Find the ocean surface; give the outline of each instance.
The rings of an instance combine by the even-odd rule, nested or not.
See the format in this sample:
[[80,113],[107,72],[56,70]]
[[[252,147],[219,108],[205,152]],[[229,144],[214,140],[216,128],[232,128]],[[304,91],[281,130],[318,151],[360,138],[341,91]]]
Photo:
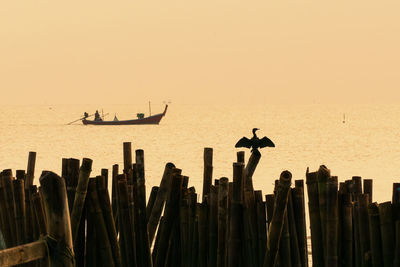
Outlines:
[[[331,174],[338,176],[340,182],[355,176],[373,179],[373,201],[381,202],[391,200],[392,182],[400,182],[400,106],[370,105],[254,105],[196,105],[171,103],[166,114],[159,125],[119,126],[84,126],[80,122],[70,125],[66,124],[80,117],[86,110],[90,115],[97,109],[109,114],[106,119],[113,120],[115,113],[120,120],[135,118],[137,112],[149,113],[147,103],[142,105],[32,105],[28,106],[14,105],[0,106],[0,169],[12,168],[14,173],[18,169],[26,169],[29,150],[37,152],[35,179],[37,185],[41,170],[50,170],[60,174],[62,158],[80,158],[87,157],[93,159],[93,167],[92,176],[99,175],[101,168],[107,168],[111,171],[112,164],[120,164],[120,170],[123,165],[123,142],[132,142],[132,150],[144,148],[145,158],[146,188],[148,193],[152,187],[159,184],[166,162],[172,162],[188,176],[190,186],[195,186],[198,193],[202,192],[203,160],[203,147],[210,147],[214,149],[213,163],[214,167],[214,178],[227,177],[232,179],[232,164],[236,159],[235,143],[243,136],[252,137],[251,129],[255,127],[260,129],[257,133],[259,137],[268,136],[275,144],[276,148],[265,148],[261,150],[262,156],[254,175],[254,187],[266,194],[272,193],[274,181],[284,169],[291,171],[294,179],[304,179],[307,167],[314,172],[322,163],[331,169]],[[152,114],[163,112],[164,104],[152,104]],[[246,159],[251,153],[246,149]]]

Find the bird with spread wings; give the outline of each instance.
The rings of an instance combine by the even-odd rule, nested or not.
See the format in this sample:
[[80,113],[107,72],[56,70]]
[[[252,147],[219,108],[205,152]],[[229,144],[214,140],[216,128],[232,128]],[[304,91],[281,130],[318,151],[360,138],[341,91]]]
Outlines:
[[275,145],[270,139],[265,136],[261,138],[261,139],[257,137],[256,132],[256,131],[260,129],[257,128],[253,128],[252,133],[253,131],[253,137],[250,139],[246,137],[243,137],[236,143],[235,147],[241,147],[252,148],[251,152],[259,152],[258,149],[259,148],[270,147],[275,147]]

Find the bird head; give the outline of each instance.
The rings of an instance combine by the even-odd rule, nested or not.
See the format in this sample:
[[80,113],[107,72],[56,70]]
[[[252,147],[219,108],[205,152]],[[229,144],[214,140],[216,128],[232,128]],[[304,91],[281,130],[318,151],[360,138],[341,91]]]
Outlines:
[[257,128],[253,128],[252,133],[253,131],[253,135],[255,135],[257,130],[260,130]]

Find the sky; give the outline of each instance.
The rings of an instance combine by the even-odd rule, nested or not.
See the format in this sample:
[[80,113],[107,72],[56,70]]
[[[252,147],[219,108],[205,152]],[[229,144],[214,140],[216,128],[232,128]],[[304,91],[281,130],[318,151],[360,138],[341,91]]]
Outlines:
[[102,0],[60,1],[41,0],[29,1],[1,0],[0,5],[0,88],[2,103],[37,104],[112,104],[149,101],[160,102],[167,100],[180,103],[259,103],[263,104],[278,103],[400,103],[400,0],[342,0],[332,1],[314,0],[294,1],[280,0],[200,0],[106,1]]

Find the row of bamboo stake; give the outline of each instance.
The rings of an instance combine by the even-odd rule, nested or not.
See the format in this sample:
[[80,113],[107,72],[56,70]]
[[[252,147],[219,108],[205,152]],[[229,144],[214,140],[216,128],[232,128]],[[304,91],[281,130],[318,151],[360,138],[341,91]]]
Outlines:
[[[379,204],[372,202],[372,180],[365,179],[362,186],[362,177],[355,177],[340,184],[325,166],[321,166],[317,172],[306,172],[311,237],[312,257],[308,255],[307,242],[306,209],[303,180],[295,180],[292,188],[292,174],[285,170],[275,182],[274,193],[263,196],[262,190],[254,190],[252,178],[261,156],[257,151],[252,153],[246,165],[243,152],[238,152],[231,181],[226,177],[213,180],[213,149],[204,148],[203,194],[200,200],[195,188],[189,186],[189,177],[182,174],[182,170],[171,163],[166,164],[159,186],[153,186],[147,203],[146,199],[144,154],[143,150],[136,150],[133,163],[131,143],[127,142],[123,144],[123,168],[120,172],[118,165],[113,165],[110,175],[107,169],[102,169],[100,175],[91,178],[92,159],[62,159],[62,178],[53,173],[44,171],[39,180],[41,185],[38,189],[32,184],[36,153],[29,153],[27,172],[18,170],[15,179],[9,168],[0,173],[0,250],[0,266],[9,266],[20,264],[27,266],[111,266],[154,267],[184,266],[215,267],[251,266],[308,267],[310,257],[313,266],[329,267],[334,266],[400,266],[400,184],[393,184],[393,201]],[[50,179],[52,187],[46,186],[45,179]]]

